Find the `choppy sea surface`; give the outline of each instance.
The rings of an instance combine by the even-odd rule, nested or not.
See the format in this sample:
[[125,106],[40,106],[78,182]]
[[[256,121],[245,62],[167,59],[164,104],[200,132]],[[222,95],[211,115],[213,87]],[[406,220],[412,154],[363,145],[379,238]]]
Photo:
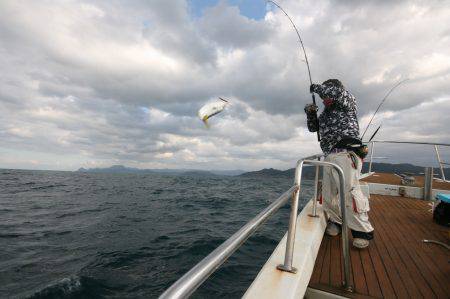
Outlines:
[[[178,175],[138,174],[110,174],[46,171],[0,170],[0,298],[155,298],[186,272],[291,186],[293,179],[262,179],[220,176],[209,177]],[[193,298],[238,298],[242,296],[287,229],[290,205],[286,205],[253,236],[212,276],[194,293]],[[301,209],[311,194],[311,182],[304,181],[300,205]]]

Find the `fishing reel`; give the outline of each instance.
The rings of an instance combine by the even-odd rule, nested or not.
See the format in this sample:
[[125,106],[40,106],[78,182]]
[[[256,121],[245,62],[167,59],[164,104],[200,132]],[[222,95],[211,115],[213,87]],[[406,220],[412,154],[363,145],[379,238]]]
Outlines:
[[354,150],[355,154],[359,156],[362,160],[367,156],[369,152],[369,148],[367,144],[361,144],[361,145],[355,148]]

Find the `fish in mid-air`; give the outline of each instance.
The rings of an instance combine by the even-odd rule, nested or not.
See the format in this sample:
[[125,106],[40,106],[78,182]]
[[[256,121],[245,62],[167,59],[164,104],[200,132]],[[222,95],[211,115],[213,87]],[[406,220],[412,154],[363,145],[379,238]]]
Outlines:
[[206,104],[202,107],[199,109],[198,114],[199,118],[203,121],[205,125],[209,128],[208,119],[217,114],[223,111],[225,108],[229,103],[228,101],[220,97],[219,96],[220,101],[218,101]]

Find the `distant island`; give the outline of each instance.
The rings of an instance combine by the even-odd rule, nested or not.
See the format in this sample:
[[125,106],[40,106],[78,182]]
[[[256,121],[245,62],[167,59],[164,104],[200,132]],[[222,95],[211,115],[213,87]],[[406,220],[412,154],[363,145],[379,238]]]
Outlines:
[[[82,168],[78,169],[78,172],[97,173],[140,173],[142,174],[149,173],[170,174],[196,176],[212,176],[216,175],[235,176],[250,178],[272,178],[276,177],[281,178],[293,178],[295,174],[295,169],[279,170],[273,168],[263,169],[255,171],[246,172],[242,170],[210,170],[186,169],[143,169],[127,167],[122,165],[115,165],[107,168],[92,168],[88,169]],[[424,167],[410,164],[372,163],[372,171],[378,172],[399,173],[397,174],[408,173],[419,175],[424,172]],[[315,175],[315,167],[305,165],[302,172],[303,179],[313,179]],[[369,164],[366,161],[363,166],[363,172],[367,172]],[[445,168],[444,171],[446,176],[450,177],[450,168]],[[434,173],[440,177],[440,170],[435,168]]]
[[84,168],[80,168],[76,171],[80,172],[93,173],[129,173],[144,174],[148,173],[171,174],[185,175],[196,176],[207,176],[218,175],[233,176],[240,175],[246,171],[240,170],[209,170],[187,169],[144,169],[128,167],[121,165],[112,165],[114,166],[103,168],[90,168],[88,169]]
[[[391,173],[395,173],[399,174],[404,173],[410,173],[414,175],[423,175],[425,168],[424,166],[420,166],[414,165],[407,163],[398,164],[384,163],[372,163],[372,171],[378,172]],[[367,172],[370,164],[366,161],[363,165],[363,172]],[[446,177],[450,175],[450,168],[444,168],[444,173]],[[434,167],[434,175],[438,174],[440,178],[440,170],[438,167]]]
[[[270,177],[279,177],[294,178],[295,174],[295,168],[293,168],[286,170],[279,170],[271,168],[267,169],[263,169],[258,171],[246,172],[238,176],[243,177],[259,177],[263,178]],[[302,171],[302,177],[306,179],[310,179],[314,178],[315,172],[315,167],[313,167],[305,165],[305,166]]]
[[[398,164],[384,163],[372,163],[372,171],[376,172],[393,173],[401,174],[406,173],[410,173],[414,175],[419,175],[424,173],[424,167],[405,163]],[[271,168],[267,169],[263,169],[258,171],[246,172],[239,175],[245,177],[289,177],[294,178],[295,172],[295,167],[284,171]],[[306,179],[313,179],[315,175],[315,167],[307,166],[305,165],[302,172],[302,177]],[[362,173],[367,172],[370,164],[366,161],[363,165]],[[444,172],[446,177],[450,177],[450,168],[444,168]],[[440,176],[440,171],[438,168],[434,168],[434,174]]]

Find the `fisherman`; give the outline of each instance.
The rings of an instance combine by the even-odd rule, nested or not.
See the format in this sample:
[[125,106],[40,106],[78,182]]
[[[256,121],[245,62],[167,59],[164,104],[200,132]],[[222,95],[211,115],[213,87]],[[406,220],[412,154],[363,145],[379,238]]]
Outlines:
[[[323,101],[324,109],[317,120],[318,107],[314,104],[305,105],[305,111],[307,115],[307,124],[309,131],[314,132],[319,131],[321,139],[320,145],[325,156],[325,161],[336,164],[343,169],[345,180],[345,195],[347,210],[347,222],[353,237],[353,246],[360,248],[366,248],[373,237],[373,228],[368,218],[369,204],[367,197],[362,193],[359,183],[359,177],[363,163],[362,159],[364,155],[363,146],[359,138],[359,127],[357,117],[357,106],[355,97],[345,89],[342,83],[336,79],[330,79],[320,84],[311,84],[310,93],[317,93]],[[339,191],[339,178],[337,172],[329,167],[324,167],[322,190],[323,206],[328,218],[326,233],[331,236],[340,234],[342,221],[340,208]]]

